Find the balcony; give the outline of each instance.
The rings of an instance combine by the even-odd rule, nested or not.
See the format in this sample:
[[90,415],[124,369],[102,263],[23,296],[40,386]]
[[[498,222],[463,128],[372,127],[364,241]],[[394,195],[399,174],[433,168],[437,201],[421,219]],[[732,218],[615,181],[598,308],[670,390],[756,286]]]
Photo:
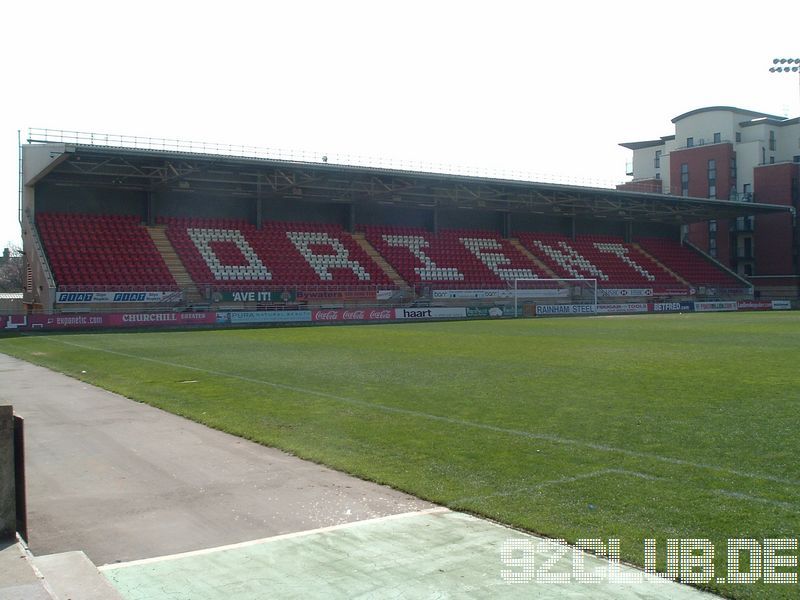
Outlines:
[[754,200],[752,192],[737,192],[731,191],[729,198],[729,200],[733,201],[744,202],[753,202]]
[[731,140],[727,139],[722,139],[718,141],[715,141],[704,138],[694,139],[694,141],[692,144],[688,144],[680,147],[674,148],[673,151],[676,151],[690,149],[695,149],[701,147],[724,144],[732,144]]
[[749,232],[754,232],[754,217],[737,217],[734,224],[733,229],[736,233]]

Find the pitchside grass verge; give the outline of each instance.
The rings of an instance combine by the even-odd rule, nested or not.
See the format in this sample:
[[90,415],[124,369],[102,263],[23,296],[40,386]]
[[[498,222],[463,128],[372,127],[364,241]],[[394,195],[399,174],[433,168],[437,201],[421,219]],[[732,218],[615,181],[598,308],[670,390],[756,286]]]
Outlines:
[[[203,423],[447,505],[555,538],[620,538],[622,559],[643,565],[643,539],[657,539],[659,569],[663,570],[666,538],[709,538],[716,545],[716,569],[725,575],[727,538],[800,538],[800,375],[800,314],[794,312],[462,322],[366,326],[172,332],[40,335],[0,339],[0,350]],[[737,598],[799,597],[800,585],[712,585],[706,588]]]

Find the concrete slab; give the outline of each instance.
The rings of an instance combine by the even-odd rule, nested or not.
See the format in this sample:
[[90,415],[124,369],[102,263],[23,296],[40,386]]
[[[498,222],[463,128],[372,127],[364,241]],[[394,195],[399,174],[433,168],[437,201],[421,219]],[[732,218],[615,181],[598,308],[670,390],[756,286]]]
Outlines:
[[0,403],[11,403],[26,422],[26,456],[30,548],[36,556],[80,549],[97,565],[200,549],[427,508],[432,505],[383,486],[376,485],[206,427],[28,363],[0,354]]
[[95,566],[82,551],[74,551],[58,554],[38,557],[34,558],[34,564],[46,581],[49,588],[55,596],[62,599],[89,600],[121,600],[122,598],[112,586],[107,579],[103,577]]
[[[622,565],[619,576],[635,578],[637,582],[571,583],[556,584],[531,581],[511,584],[502,574],[502,569],[521,570],[501,562],[501,550],[508,540],[529,540],[535,545],[541,539],[467,515],[439,509],[434,511],[387,517],[298,534],[290,534],[254,543],[126,564],[109,565],[100,569],[126,600],[261,600],[265,598],[297,599],[406,598],[530,598],[644,600],[672,600],[714,598],[707,594]],[[548,572],[571,574],[572,553],[552,564]],[[586,572],[608,568],[608,562],[586,554],[584,558]],[[541,568],[551,555],[537,550],[533,555],[534,567]]]
[[53,597],[46,588],[42,579],[36,572],[27,554],[22,546],[15,542],[0,543],[0,600],[53,600]]

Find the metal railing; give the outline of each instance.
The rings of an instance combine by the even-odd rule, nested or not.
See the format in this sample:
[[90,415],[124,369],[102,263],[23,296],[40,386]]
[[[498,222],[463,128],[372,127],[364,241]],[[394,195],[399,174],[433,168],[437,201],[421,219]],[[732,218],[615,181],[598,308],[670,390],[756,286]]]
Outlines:
[[29,213],[26,216],[27,225],[30,237],[34,244],[38,258],[39,264],[44,274],[49,290],[55,290],[56,288],[55,280],[48,262],[45,257],[43,246],[39,237],[37,229]]
[[147,150],[164,152],[195,153],[248,158],[257,158],[325,165],[354,166],[424,173],[446,174],[543,183],[550,183],[612,189],[620,182],[592,177],[550,174],[525,170],[497,169],[458,164],[347,153],[322,152],[175,139],[88,132],[41,128],[29,128],[27,143],[57,143]]

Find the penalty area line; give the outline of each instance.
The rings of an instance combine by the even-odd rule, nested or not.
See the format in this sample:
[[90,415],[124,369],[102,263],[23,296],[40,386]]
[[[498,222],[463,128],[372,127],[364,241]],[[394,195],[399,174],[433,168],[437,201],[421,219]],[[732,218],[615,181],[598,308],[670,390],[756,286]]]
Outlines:
[[477,429],[522,438],[542,441],[628,456],[634,458],[652,460],[672,465],[689,467],[752,479],[762,480],[792,486],[800,486],[800,481],[796,480],[698,462],[591,442],[558,436],[553,434],[531,432],[470,421],[372,402],[302,387],[294,386],[222,371],[167,361],[144,356],[67,341],[59,337],[47,337],[46,339],[71,346],[175,368],[179,368],[266,386],[282,390],[319,397],[383,412],[425,419],[467,428]]

